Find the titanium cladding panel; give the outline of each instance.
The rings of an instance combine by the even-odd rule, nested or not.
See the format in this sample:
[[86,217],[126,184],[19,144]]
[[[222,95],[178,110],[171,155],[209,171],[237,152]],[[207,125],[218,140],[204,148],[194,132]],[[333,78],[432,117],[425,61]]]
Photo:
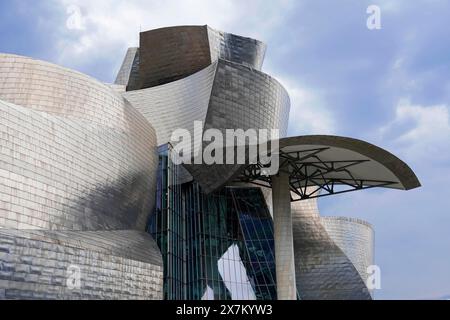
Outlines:
[[253,39],[232,34],[220,31],[208,27],[208,32],[209,44],[211,52],[211,58],[213,62],[219,59],[227,60],[253,68],[261,72],[265,56],[266,46],[263,42]]
[[364,221],[358,219],[343,217],[322,217],[322,222],[329,235],[340,249],[345,253],[358,271],[364,281],[367,281],[368,277],[367,268],[374,264],[374,239],[375,241],[374,231],[371,225]]
[[236,63],[224,60],[219,60],[207,115],[205,129],[212,128],[223,130],[232,128],[249,129],[280,129],[280,137],[286,137],[290,108],[290,101],[288,93],[278,81],[270,76],[264,73]]
[[[143,232],[148,216],[154,208],[155,174],[158,163],[155,131],[140,113],[110,88],[82,74],[47,63],[17,56],[0,54],[0,263],[2,267],[0,283],[0,299],[162,299],[162,257],[153,239]],[[67,283],[75,267],[79,272],[79,287],[70,288]]]
[[154,206],[155,174],[157,166],[156,135],[150,124],[126,101],[107,87],[84,75],[43,62],[11,55],[0,55],[0,145],[1,149],[0,172],[3,182],[0,186],[0,226],[15,229],[87,230],[145,228],[147,217]]
[[160,85],[181,79],[194,73],[202,69],[211,64],[211,56],[208,42],[207,29],[201,26],[184,26],[180,27],[172,27],[153,30],[140,33],[140,88],[142,89]]
[[[229,61],[219,60],[205,124],[205,129],[218,129],[225,133],[225,129],[279,129],[280,137],[285,137],[287,130],[290,107],[290,100],[286,91],[279,82],[266,74]],[[209,166],[195,165],[187,165],[187,169],[201,185],[204,192],[209,193],[220,188],[229,181],[238,170],[242,168],[242,165],[213,165]]]
[[[279,129],[281,138],[286,135],[290,108],[290,100],[286,91],[278,81],[264,73],[239,64],[223,60],[219,60],[206,68],[186,78],[163,85],[146,89],[126,92],[122,95],[153,124],[156,130],[158,138],[158,146],[169,142],[173,131],[177,129],[188,129],[194,139],[193,131],[194,121],[203,121],[205,130],[210,128],[222,130],[229,129]],[[223,185],[240,166],[215,165],[206,167],[202,166],[192,166],[188,169],[201,184],[207,193]]]
[[355,266],[343,250],[340,249],[328,234],[323,224],[317,207],[317,203],[316,199],[292,202],[291,208],[292,212],[295,262],[297,288],[301,298],[305,300],[370,300],[371,296],[364,281]]
[[[128,90],[134,90],[152,87],[175,81],[191,75],[205,68],[220,59],[227,60],[248,66],[257,70],[261,70],[267,45],[257,40],[223,32],[217,31],[207,26],[177,26],[147,31],[140,34],[140,47],[135,57],[138,59],[133,62],[133,68],[139,68],[139,81],[132,80]],[[130,68],[131,57],[134,49],[130,48],[126,56],[119,74],[120,84],[125,84],[122,76],[128,72],[133,79],[135,74]]]
[[[150,235],[143,232],[133,231],[57,232],[12,230],[0,229],[0,262],[3,266],[0,282],[0,299],[56,299],[60,300],[73,299],[110,299],[162,300],[162,260],[156,244]],[[70,282],[72,286],[68,286],[71,277],[80,275],[80,282]]]
[[125,92],[123,95],[153,126],[156,129],[158,146],[163,145],[171,141],[172,132],[180,128],[189,130],[192,134],[194,130],[194,121],[205,121],[206,115],[208,108],[212,88],[216,74],[217,62],[186,78],[163,85],[145,89]]
[[128,48],[127,52],[122,65],[117,75],[115,82],[116,83],[114,84],[127,86],[134,67],[135,66],[135,62],[136,56],[138,53],[139,48]]

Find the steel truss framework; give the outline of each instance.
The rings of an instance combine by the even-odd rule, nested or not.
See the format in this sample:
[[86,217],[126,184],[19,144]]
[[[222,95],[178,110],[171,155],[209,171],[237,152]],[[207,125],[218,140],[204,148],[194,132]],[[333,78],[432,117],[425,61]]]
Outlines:
[[[290,178],[291,201],[298,201],[345,193],[354,191],[387,186],[396,184],[397,182],[377,180],[361,179],[355,178],[349,169],[372,160],[344,160],[334,161],[322,160],[320,156],[323,152],[330,149],[330,147],[324,147],[297,151],[287,152],[279,151],[280,165],[280,171],[289,174]],[[258,161],[254,164],[248,165],[238,177],[235,181],[238,182],[251,183],[255,185],[271,188],[272,186],[271,177],[262,174],[270,165],[263,165]],[[331,177],[331,175],[337,173],[343,177]]]

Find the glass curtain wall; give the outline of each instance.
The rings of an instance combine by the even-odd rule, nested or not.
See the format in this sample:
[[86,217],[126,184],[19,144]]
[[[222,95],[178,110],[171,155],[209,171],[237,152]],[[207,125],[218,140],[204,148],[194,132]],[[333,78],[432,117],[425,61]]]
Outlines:
[[165,146],[160,148],[156,209],[149,222],[148,230],[158,243],[164,259],[164,298],[172,300],[182,299],[193,300],[276,300],[276,287],[274,253],[273,223],[260,188],[225,187],[219,192],[207,195],[203,194],[199,185],[195,182],[179,184],[177,178],[179,173],[177,166],[173,165],[170,159],[170,148]]
[[164,299],[171,300],[187,299],[186,292],[186,266],[187,256],[186,251],[185,216],[184,214],[181,187],[177,182],[178,172],[178,167],[170,161],[168,144],[159,148],[159,164],[157,176],[157,183],[155,213],[150,216],[148,227],[148,232],[153,236],[157,243],[163,256],[164,270]]

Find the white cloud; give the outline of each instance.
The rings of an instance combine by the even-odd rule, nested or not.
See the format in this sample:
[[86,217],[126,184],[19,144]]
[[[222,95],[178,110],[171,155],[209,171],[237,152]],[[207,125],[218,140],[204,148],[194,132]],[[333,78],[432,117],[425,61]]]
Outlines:
[[[207,24],[214,28],[237,33],[263,40],[271,34],[277,25],[282,25],[284,11],[288,9],[294,4],[294,0],[284,0],[276,3],[253,0],[249,1],[229,0],[206,1],[198,0],[169,1],[155,0],[150,1],[140,0],[128,1],[118,0],[54,0],[58,5],[63,7],[63,11],[67,16],[61,30],[58,46],[59,63],[71,66],[75,68],[106,55],[110,60],[112,55],[118,55],[116,69],[127,47],[138,45],[139,32],[156,28],[174,25],[202,25]],[[74,6],[80,8],[81,16],[74,16]],[[67,23],[81,27],[79,28],[67,28]]]
[[382,139],[391,139],[390,143],[397,147],[402,154],[417,161],[423,159],[435,159],[436,161],[450,159],[450,147],[449,149],[450,134],[449,106],[441,105],[425,106],[412,104],[408,99],[401,99],[396,107],[395,119],[386,126],[380,129]]
[[[175,25],[202,25],[207,24],[214,28],[255,38],[266,42],[284,27],[283,18],[296,2],[292,0],[284,0],[275,2],[252,0],[248,1],[230,0],[207,1],[201,0],[166,1],[156,0],[151,1],[137,0],[130,1],[116,0],[55,0],[62,8],[64,25],[61,26],[57,46],[58,63],[76,69],[81,69],[98,61],[108,60],[111,65],[111,81],[120,66],[127,47],[138,46],[139,32],[161,27]],[[289,93],[292,102],[290,127],[292,134],[330,134],[334,132],[334,125],[331,113],[327,110],[318,92],[299,86],[293,81],[283,81]]]
[[67,9],[66,11],[69,17],[67,18],[66,25],[67,29],[72,30],[85,30],[84,20],[82,15],[80,7],[79,7],[75,5],[70,5]]
[[313,89],[300,86],[293,80],[287,80],[286,78],[275,76],[287,90],[291,99],[291,107],[289,127],[289,131],[290,135],[294,135],[329,134],[333,134],[336,130],[332,112],[328,109],[326,104],[323,100],[322,96],[319,91]]

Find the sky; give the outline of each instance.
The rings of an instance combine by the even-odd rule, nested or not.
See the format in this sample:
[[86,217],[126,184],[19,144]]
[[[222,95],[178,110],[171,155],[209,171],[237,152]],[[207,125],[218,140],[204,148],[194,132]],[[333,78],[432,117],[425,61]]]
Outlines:
[[[376,262],[381,268],[381,289],[376,292],[376,299],[438,299],[450,296],[450,194],[446,181],[450,174],[450,32],[447,15],[450,11],[450,1],[440,0],[283,0],[279,1],[235,0],[184,0],[180,1],[140,0],[1,0],[0,5],[0,52],[12,53],[50,61],[88,74],[104,82],[113,82],[127,48],[138,45],[139,31],[174,25],[209,25],[216,29],[262,40],[269,46],[263,71],[277,77],[290,93],[292,103],[289,135],[316,134],[332,134],[362,139],[391,151],[411,166],[422,183],[422,188],[407,192],[384,189],[350,193],[320,200],[319,205],[323,215],[359,217],[372,223],[376,231]],[[367,7],[376,4],[381,10],[381,29],[371,30],[367,29]]]

